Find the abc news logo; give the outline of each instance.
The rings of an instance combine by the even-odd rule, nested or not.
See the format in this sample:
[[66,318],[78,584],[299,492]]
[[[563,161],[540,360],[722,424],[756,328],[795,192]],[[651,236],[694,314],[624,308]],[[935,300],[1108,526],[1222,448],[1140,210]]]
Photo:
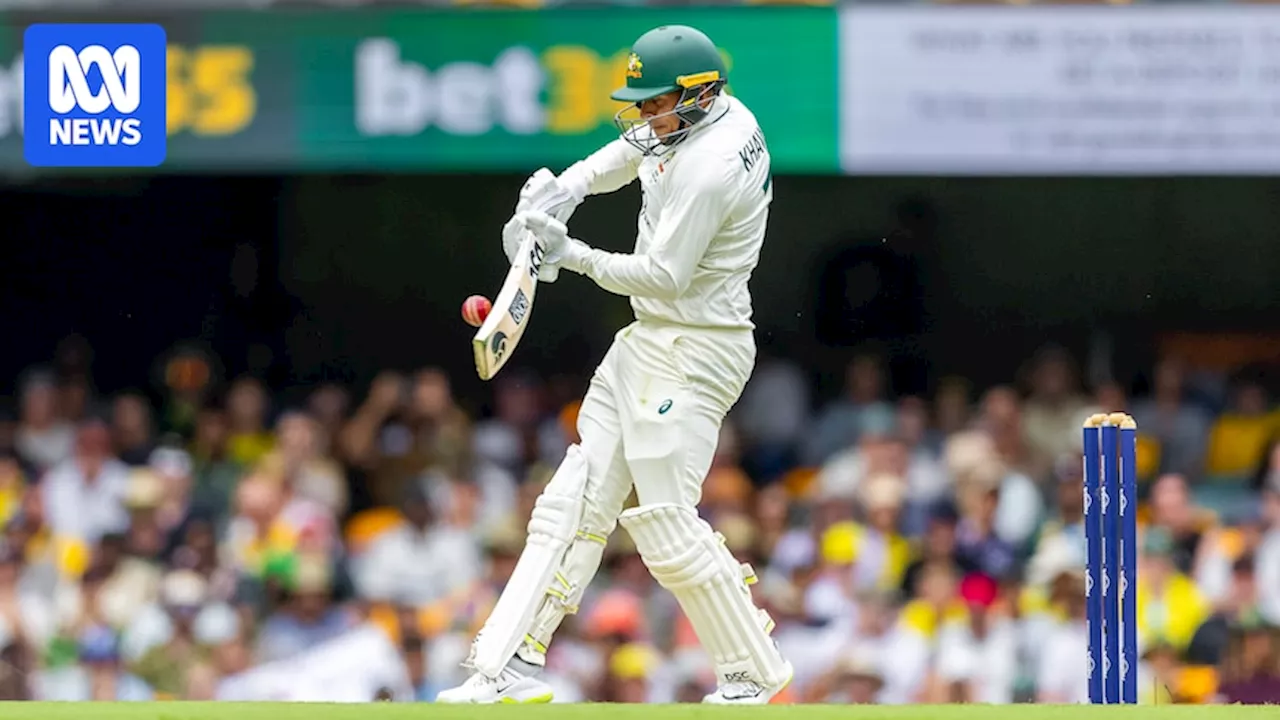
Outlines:
[[24,156],[35,167],[155,167],[162,163],[167,153],[167,34],[158,24],[131,24],[39,23],[28,26],[24,34],[23,78]]
[[[138,49],[132,45],[121,45],[113,53],[100,45],[87,46],[78,52],[66,45],[59,45],[49,53],[48,105],[54,114],[65,116],[49,118],[50,143],[54,145],[117,145],[136,146],[142,139],[142,121],[135,117],[64,117],[79,109],[81,113],[98,116],[110,109],[122,115],[134,114],[141,102],[141,58]],[[101,76],[101,85],[97,92],[91,91],[88,78],[89,71],[96,68]]]

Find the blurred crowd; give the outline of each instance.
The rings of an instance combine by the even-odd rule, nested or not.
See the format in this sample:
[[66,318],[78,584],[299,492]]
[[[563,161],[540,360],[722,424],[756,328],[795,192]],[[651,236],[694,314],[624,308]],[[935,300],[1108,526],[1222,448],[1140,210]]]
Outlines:
[[[383,373],[363,393],[332,382],[277,394],[253,376],[219,382],[214,358],[195,350],[174,353],[154,388],[103,395],[95,389],[91,347],[70,341],[48,362],[15,379],[13,401],[0,417],[0,699],[266,699],[275,680],[246,683],[256,669],[271,668],[275,677],[318,678],[372,628],[390,654],[391,679],[353,690],[354,698],[428,701],[464,676],[459,664],[515,563],[533,501],[575,436],[575,420],[583,379],[543,378],[512,368],[492,384],[491,413],[467,413],[440,369]],[[1018,384],[979,389],[958,378],[942,379],[930,397],[890,397],[883,357],[852,356],[842,397],[814,399],[806,368],[783,359],[764,359],[724,430],[700,508],[737,556],[758,570],[757,598],[777,622],[775,636],[797,671],[781,702],[857,703],[972,702],[1083,702],[1086,698],[1080,426],[1095,411],[1128,411],[1139,423],[1140,553],[1138,604],[1143,702],[1280,702],[1280,417],[1259,381],[1198,375],[1174,358],[1160,359],[1144,396],[1131,400],[1122,383],[1081,388],[1071,356],[1049,347],[1030,359]],[[561,701],[671,702],[700,699],[715,681],[674,599],[654,584],[623,531],[617,531],[596,583],[550,647],[547,673]],[[327,691],[318,680],[310,690],[294,682],[292,700]]]

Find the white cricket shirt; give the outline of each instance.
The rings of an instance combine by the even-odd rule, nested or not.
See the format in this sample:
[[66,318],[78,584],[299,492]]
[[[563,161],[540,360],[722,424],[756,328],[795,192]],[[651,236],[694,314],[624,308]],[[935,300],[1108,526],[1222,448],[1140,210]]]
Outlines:
[[611,253],[574,241],[566,250],[562,266],[585,275],[610,292],[630,297],[637,320],[718,329],[754,329],[748,281],[758,262],[773,192],[768,147],[753,113],[738,99],[725,95],[715,99],[706,118],[695,126],[682,142],[647,156],[620,137],[565,171],[561,177],[567,184],[598,194],[612,192],[639,178],[644,192],[634,254]]

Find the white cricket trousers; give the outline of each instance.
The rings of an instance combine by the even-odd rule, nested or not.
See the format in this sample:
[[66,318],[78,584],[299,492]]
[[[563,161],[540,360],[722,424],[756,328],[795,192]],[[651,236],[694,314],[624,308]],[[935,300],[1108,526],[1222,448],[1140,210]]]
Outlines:
[[566,613],[576,611],[576,604],[599,567],[607,537],[613,533],[626,500],[634,486],[640,505],[672,503],[692,509],[700,502],[702,486],[716,451],[723,419],[739,397],[755,363],[754,339],[750,330],[706,331],[637,321],[620,331],[593,377],[578,416],[579,445],[587,466],[577,538],[570,544],[556,577],[563,586],[547,592],[522,647],[526,661],[537,663]]
[[619,331],[594,375],[579,412],[577,426],[589,467],[582,527],[593,534],[609,536],[633,486],[640,504],[673,503],[696,508],[717,447],[722,421],[739,398],[755,364],[756,350],[751,329],[711,330],[637,321]]

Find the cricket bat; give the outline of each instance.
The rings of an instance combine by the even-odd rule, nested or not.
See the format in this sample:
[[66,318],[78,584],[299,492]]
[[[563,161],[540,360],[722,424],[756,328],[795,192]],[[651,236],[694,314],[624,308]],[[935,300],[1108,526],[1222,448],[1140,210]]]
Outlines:
[[477,372],[482,380],[491,380],[507,362],[517,346],[528,325],[538,284],[538,278],[545,254],[545,246],[533,233],[528,231],[489,314],[475,334],[472,341]]

